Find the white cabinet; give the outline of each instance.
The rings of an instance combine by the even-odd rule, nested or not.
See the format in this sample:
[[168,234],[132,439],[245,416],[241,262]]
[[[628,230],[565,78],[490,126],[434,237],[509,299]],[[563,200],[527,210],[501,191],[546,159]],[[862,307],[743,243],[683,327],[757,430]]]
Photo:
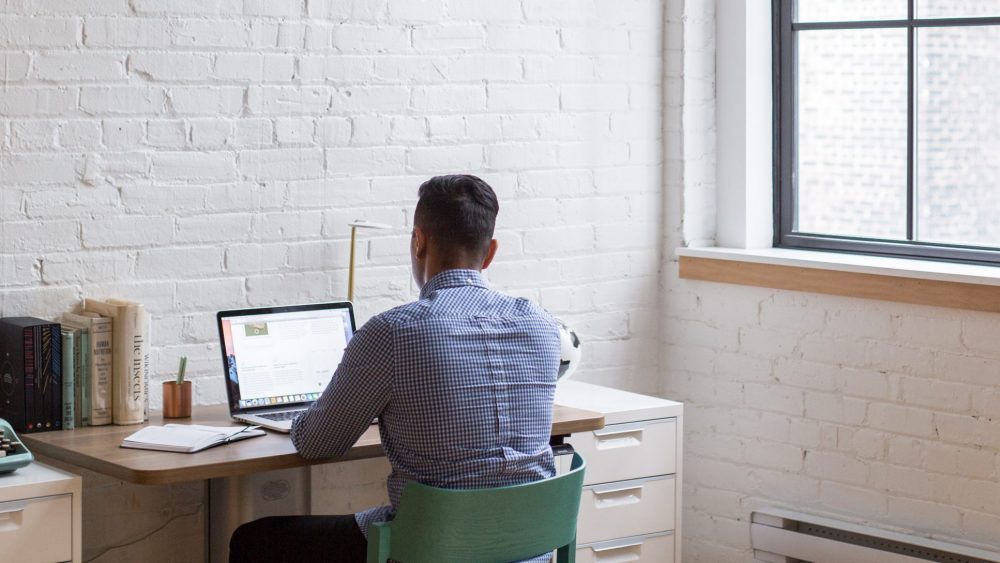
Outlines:
[[573,434],[565,440],[587,461],[577,532],[577,561],[600,563],[636,561],[646,563],[672,563],[681,561],[680,529],[683,407],[681,403],[570,380],[557,384],[556,403],[603,413],[606,427],[597,431]]
[[0,561],[15,561],[22,563],[80,562],[82,553],[81,538],[81,477],[38,463],[34,462],[11,473],[0,474],[0,556]]

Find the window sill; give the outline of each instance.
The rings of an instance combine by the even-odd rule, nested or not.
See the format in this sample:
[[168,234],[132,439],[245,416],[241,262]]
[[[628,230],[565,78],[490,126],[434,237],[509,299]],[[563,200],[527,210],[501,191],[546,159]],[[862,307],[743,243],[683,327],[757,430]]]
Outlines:
[[737,284],[872,299],[1000,313],[1000,268],[996,267],[859,255],[784,249],[761,249],[749,250],[712,247],[708,248],[678,248],[680,278],[687,279]]

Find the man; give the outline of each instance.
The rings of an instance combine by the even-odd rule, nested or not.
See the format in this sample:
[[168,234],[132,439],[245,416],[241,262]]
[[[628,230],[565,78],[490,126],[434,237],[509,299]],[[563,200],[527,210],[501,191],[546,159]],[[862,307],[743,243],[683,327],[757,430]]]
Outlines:
[[344,516],[269,517],[239,527],[231,541],[231,561],[365,561],[367,530],[372,523],[391,520],[407,480],[445,488],[479,488],[514,485],[555,475],[549,440],[555,384],[559,362],[559,338],[556,323],[549,315],[528,301],[491,291],[480,273],[492,262],[498,247],[493,235],[499,202],[489,184],[472,175],[435,176],[420,187],[410,247],[413,276],[421,290],[419,300],[375,316],[354,335],[332,380],[320,399],[293,423],[291,439],[301,455],[310,459],[343,456],[377,415],[382,444],[392,468],[387,484],[391,504]]

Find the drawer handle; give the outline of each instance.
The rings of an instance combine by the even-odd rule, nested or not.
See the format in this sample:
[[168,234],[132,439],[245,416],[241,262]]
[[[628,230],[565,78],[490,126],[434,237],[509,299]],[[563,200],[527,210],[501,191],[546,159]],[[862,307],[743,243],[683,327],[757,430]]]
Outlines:
[[643,429],[633,429],[617,431],[613,431],[595,432],[594,434],[597,439],[597,449],[601,450],[606,449],[613,449],[617,448],[638,446],[642,444],[642,439]]
[[635,487],[627,487],[610,489],[598,491],[592,489],[595,499],[595,507],[599,509],[640,503],[642,499],[643,485]]
[[624,563],[630,561],[637,561],[641,560],[641,553],[642,541],[637,542],[601,548],[592,547],[595,556],[594,561],[612,560],[616,563]]
[[12,501],[0,503],[0,514],[16,513],[23,512],[27,505],[27,501]]
[[12,501],[8,502],[0,503],[0,533],[16,532],[21,527],[25,509],[27,505],[27,501]]

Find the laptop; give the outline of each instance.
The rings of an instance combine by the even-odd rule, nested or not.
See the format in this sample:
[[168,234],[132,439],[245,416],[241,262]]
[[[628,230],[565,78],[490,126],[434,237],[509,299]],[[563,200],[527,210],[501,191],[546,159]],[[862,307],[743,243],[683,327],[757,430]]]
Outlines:
[[355,333],[355,321],[352,305],[348,302],[325,303],[222,311],[216,313],[230,414],[235,420],[283,432],[290,432],[293,420],[310,406],[325,390],[340,362],[347,344]]

